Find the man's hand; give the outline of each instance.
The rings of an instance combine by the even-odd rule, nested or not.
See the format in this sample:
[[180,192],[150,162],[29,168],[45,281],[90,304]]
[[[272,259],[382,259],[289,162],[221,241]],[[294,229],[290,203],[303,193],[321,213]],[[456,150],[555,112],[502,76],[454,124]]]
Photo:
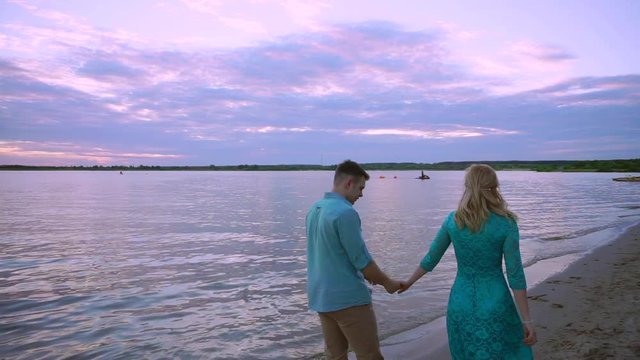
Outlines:
[[407,281],[401,281],[400,284],[401,284],[400,288],[398,292],[398,294],[400,294],[408,290],[412,285],[412,283],[410,283]]
[[404,292],[408,290],[415,282],[427,273],[428,272],[424,270],[419,266],[418,266],[412,275],[408,280],[401,282],[401,287],[398,292],[399,294]]
[[401,287],[402,286],[401,282],[393,279],[389,279],[382,285],[384,286],[386,291],[390,294],[392,294],[398,291]]

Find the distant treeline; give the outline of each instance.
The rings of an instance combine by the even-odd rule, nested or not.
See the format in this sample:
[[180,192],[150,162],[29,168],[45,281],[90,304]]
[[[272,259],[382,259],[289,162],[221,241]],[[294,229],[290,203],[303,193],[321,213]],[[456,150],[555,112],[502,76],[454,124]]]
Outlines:
[[[577,161],[566,160],[556,161],[473,161],[455,162],[421,163],[404,162],[400,163],[362,163],[363,168],[370,170],[463,170],[473,163],[485,163],[498,170],[527,170],[543,172],[640,172],[640,159],[621,159],[619,160],[599,160]],[[334,170],[337,165],[246,165],[202,166],[106,166],[99,165],[87,166],[35,166],[13,165],[0,165],[0,170],[5,170],[72,171],[76,170],[89,171],[288,171],[321,170]]]

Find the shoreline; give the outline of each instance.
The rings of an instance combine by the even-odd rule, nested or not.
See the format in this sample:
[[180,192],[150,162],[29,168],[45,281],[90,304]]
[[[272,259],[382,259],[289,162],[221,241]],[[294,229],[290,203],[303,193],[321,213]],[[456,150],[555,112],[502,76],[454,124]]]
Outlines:
[[[528,291],[530,311],[536,325],[538,342],[533,348],[535,358],[552,359],[583,358],[587,359],[614,358],[640,358],[640,314],[637,310],[640,305],[640,270],[637,266],[640,261],[640,222],[626,228],[620,235],[585,253],[568,255],[555,259],[542,261],[525,270],[532,273],[532,279],[527,278],[531,285]],[[418,360],[423,359],[446,360],[450,359],[446,329],[445,315],[434,321],[382,340],[382,352],[386,359]],[[548,274],[546,261],[555,262],[555,267],[562,264],[563,260],[568,260],[560,270]],[[356,359],[351,352],[349,359]]]
[[630,227],[618,238],[595,249],[579,260],[570,265],[564,272],[554,275],[538,286],[533,288],[529,294],[531,311],[536,325],[539,341],[534,347],[534,354],[541,359],[565,359],[569,358],[600,359],[608,358],[621,359],[640,358],[640,313],[637,309],[640,305],[640,269],[637,265],[640,261],[640,222]]

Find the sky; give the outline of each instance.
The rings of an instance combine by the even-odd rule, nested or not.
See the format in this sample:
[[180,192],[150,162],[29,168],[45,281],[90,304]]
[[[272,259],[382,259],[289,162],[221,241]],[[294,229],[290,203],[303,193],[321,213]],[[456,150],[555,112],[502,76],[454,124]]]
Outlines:
[[45,165],[161,165],[336,164],[347,158],[360,162],[405,162],[628,159],[640,157],[640,0],[538,0],[534,1],[336,0],[118,0],[102,1],[70,0],[0,0],[0,164]]

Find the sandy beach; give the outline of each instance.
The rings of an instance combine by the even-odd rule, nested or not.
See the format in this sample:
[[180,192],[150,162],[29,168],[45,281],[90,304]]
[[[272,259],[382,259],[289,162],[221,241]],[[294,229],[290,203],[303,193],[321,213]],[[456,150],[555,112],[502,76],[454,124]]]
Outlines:
[[530,291],[530,302],[537,325],[539,341],[534,348],[537,359],[640,359],[640,266],[640,225],[635,225],[615,241],[596,249],[584,258],[573,264],[565,271],[552,277]]
[[[535,359],[640,359],[640,280],[640,224],[636,224],[615,240],[595,249],[570,265],[563,271],[552,276],[529,289],[531,313],[535,321],[539,341],[534,347]],[[383,353],[386,359],[426,359],[443,360],[450,359],[445,328],[444,317],[418,329],[383,340]]]

